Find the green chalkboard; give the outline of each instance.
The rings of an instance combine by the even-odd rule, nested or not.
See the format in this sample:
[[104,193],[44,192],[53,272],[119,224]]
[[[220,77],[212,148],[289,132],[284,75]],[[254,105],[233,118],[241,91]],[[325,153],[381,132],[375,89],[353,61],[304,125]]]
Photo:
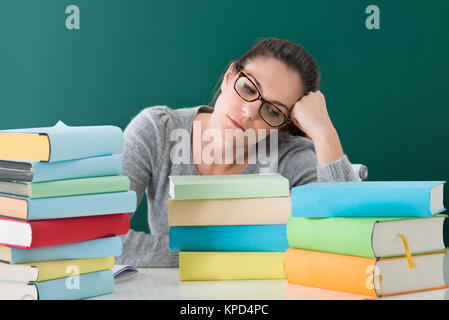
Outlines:
[[[89,125],[112,124],[123,128],[142,108],[153,105],[167,105],[173,108],[190,107],[210,102],[217,80],[230,60],[237,59],[258,40],[265,37],[278,37],[300,43],[318,62],[322,78],[321,92],[325,95],[329,112],[346,152],[353,163],[363,163],[369,166],[369,180],[446,180],[449,176],[448,122],[449,118],[449,45],[446,22],[449,2],[438,0],[391,0],[253,1],[217,1],[195,0],[186,1],[124,0],[20,0],[0,1],[0,129],[24,127],[49,126],[61,120],[70,125]],[[379,28],[366,28],[370,14],[365,11],[370,4],[378,7]],[[144,214],[137,214],[132,228],[148,231]],[[66,10],[73,5],[79,9],[79,29],[70,18],[74,11]],[[445,197],[449,196],[446,186]]]

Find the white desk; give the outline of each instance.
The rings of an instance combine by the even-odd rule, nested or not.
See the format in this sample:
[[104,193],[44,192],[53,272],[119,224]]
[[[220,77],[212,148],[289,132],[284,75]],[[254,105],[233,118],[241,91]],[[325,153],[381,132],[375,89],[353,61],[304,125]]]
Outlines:
[[[179,281],[179,268],[145,268],[139,270],[138,275],[115,284],[114,292],[112,294],[91,298],[95,300],[211,300],[285,300],[330,299],[362,299],[366,297],[328,290],[288,284],[286,280],[244,280],[222,281]],[[449,288],[389,297],[382,299],[395,300],[413,299],[426,300],[449,300]]]

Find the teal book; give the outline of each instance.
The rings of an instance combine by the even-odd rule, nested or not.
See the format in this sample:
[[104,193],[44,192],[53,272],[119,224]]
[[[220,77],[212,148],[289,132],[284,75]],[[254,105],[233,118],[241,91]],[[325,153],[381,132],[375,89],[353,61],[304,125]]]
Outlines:
[[71,179],[93,177],[120,175],[122,168],[122,163],[120,155],[115,154],[113,155],[102,156],[80,159],[55,162],[27,161],[0,160],[0,180],[8,181],[38,182]]
[[137,197],[135,192],[131,190],[130,191],[116,192],[56,197],[31,199],[27,198],[0,195],[0,216],[30,221],[76,217],[135,212],[137,203]]
[[130,181],[128,177],[123,175],[117,175],[115,176],[97,177],[74,179],[40,182],[22,182],[0,181],[0,194],[10,195],[32,199],[68,196],[76,195],[91,194],[114,192],[121,192],[128,191],[130,187]]
[[250,198],[275,197],[282,197],[289,196],[290,192],[288,179],[276,173],[270,173],[266,174],[249,174],[227,175],[196,175],[174,176],[169,176],[170,182],[170,195],[172,199],[179,200],[204,199]]
[[227,225],[213,226],[177,226],[169,228],[169,249],[172,251],[245,251],[252,252],[256,251],[277,252],[284,252],[289,246],[286,231],[286,224],[282,225],[239,225],[231,226]]
[[289,217],[287,225],[287,237],[289,244],[292,248],[371,258],[384,258],[400,256],[406,256],[408,250],[411,255],[444,251],[446,248],[443,237],[443,225],[447,216],[439,214],[428,218],[378,218],[319,218]]
[[51,127],[30,128],[7,130],[0,130],[0,158],[13,160],[32,160],[52,162],[85,158],[122,153],[124,144],[123,132],[119,127],[107,125],[97,126],[67,126],[63,122],[59,121],[55,126]]
[[297,217],[413,217],[430,217],[445,210],[443,202],[443,187],[446,181],[365,181],[363,182],[338,182],[312,183],[292,188],[291,196],[292,216]]
[[95,272],[78,275],[70,276],[66,278],[62,278],[40,282],[26,284],[18,282],[0,282],[0,299],[5,300],[77,300],[90,298],[102,295],[111,294],[114,289],[114,280],[112,270],[105,270],[103,271]]
[[30,249],[25,249],[0,245],[0,261],[1,261],[11,264],[15,264],[36,262],[62,260],[84,259],[106,257],[119,257],[122,253],[122,241],[120,237],[117,236],[113,237],[108,237],[84,241]]

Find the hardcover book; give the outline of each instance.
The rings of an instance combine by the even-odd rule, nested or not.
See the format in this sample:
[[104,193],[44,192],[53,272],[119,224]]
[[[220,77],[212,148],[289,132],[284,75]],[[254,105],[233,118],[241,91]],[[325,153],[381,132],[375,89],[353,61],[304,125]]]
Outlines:
[[270,173],[268,174],[249,174],[227,175],[198,175],[170,176],[170,195],[172,199],[179,200],[204,199],[250,198],[277,197],[289,197],[289,180],[277,173]]
[[289,246],[286,230],[286,225],[237,225],[233,226],[178,226],[169,228],[169,247],[171,251],[253,251],[284,252]]
[[83,241],[30,249],[26,249],[6,246],[7,245],[0,245],[0,261],[12,264],[28,263],[35,262],[61,260],[84,259],[105,257],[114,256],[120,256],[122,253],[122,238],[115,236],[113,237],[109,237]]
[[32,199],[56,197],[87,194],[93,194],[115,192],[128,191],[130,187],[130,182],[128,177],[123,175],[118,176],[96,177],[73,179],[62,180],[42,182],[22,182],[0,181],[0,193],[10,195]]
[[5,196],[0,196],[0,216],[26,220],[34,220],[55,219],[73,217],[87,216],[128,212],[134,212],[136,209],[137,200],[135,191],[127,191],[123,192],[117,192],[56,197],[31,199],[21,197]]
[[124,143],[123,132],[119,127],[111,126],[68,126],[60,121],[53,127],[29,128],[25,129],[3,130],[0,131],[0,158],[12,160],[45,161],[49,162],[62,161],[114,154],[120,154],[123,150]]
[[0,244],[22,248],[35,248],[89,240],[126,234],[130,226],[130,218],[128,213],[93,216],[46,220],[26,221],[4,218],[0,218]]
[[113,155],[101,156],[81,159],[53,162],[26,161],[0,160],[0,180],[7,181],[42,182],[47,181],[60,180],[81,178],[120,175],[122,168],[122,163],[120,155],[115,154]]
[[181,281],[194,280],[242,280],[283,279],[285,278],[283,270],[284,252],[179,252],[179,275]]
[[373,258],[401,256],[405,256],[408,250],[410,254],[414,254],[434,252],[445,250],[443,235],[443,226],[446,216],[441,214],[428,218],[311,218],[289,217],[287,225],[287,236],[289,244],[293,248],[327,252]]
[[313,183],[292,188],[291,194],[292,216],[297,217],[416,217],[429,217],[444,211],[443,196],[443,187],[446,181],[370,181],[368,182],[337,182]]
[[422,255],[417,255],[412,258],[417,266],[411,269],[407,257],[385,258],[381,259],[360,257],[290,248],[285,253],[284,269],[286,278],[289,283],[347,292],[368,296],[377,297],[435,289],[445,288],[449,287],[445,280],[444,267],[448,262],[447,251]]
[[14,264],[0,263],[0,281],[12,281],[29,283],[34,282],[39,282],[67,277],[76,273],[77,275],[111,269],[114,265],[114,257],[104,257],[100,258],[81,259],[71,260],[46,261],[42,262],[34,262],[30,264]]
[[291,211],[290,197],[275,197],[271,198],[252,198],[230,199],[215,199],[193,200],[168,200],[168,218],[169,226],[195,226],[218,225],[259,225],[286,224]]
[[78,275],[79,282],[75,283],[72,279],[68,277],[29,284],[17,282],[0,282],[0,300],[76,300],[89,298],[102,295],[111,294],[114,288],[114,280],[112,270],[105,270],[103,271],[89,273]]

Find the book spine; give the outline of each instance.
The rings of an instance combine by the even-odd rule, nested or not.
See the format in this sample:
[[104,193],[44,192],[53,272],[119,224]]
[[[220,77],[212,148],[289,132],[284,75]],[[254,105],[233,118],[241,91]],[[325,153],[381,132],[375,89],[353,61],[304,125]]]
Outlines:
[[282,252],[289,248],[286,231],[286,225],[243,225],[241,226],[186,226],[170,227],[169,232],[169,247],[171,251],[259,251]]
[[84,259],[100,257],[119,256],[122,254],[122,241],[120,237],[106,237],[108,238],[103,238],[85,241],[64,244],[31,249],[24,249],[11,247],[11,264],[61,260],[78,259]]
[[114,265],[114,257],[98,257],[94,258],[85,259],[63,260],[53,261],[37,262],[33,263],[33,266],[37,267],[39,271],[37,282],[40,282],[59,278],[63,278],[69,276],[73,274],[82,274],[101,271],[111,269]]
[[53,181],[33,183],[29,183],[30,189],[30,198],[44,198],[66,196],[76,195],[93,194],[128,191],[130,187],[130,179],[126,176],[110,176],[106,177],[97,177],[74,179]]
[[123,192],[115,192],[99,194],[93,194],[45,198],[31,199],[28,200],[28,221],[37,220],[63,218],[87,216],[107,214],[113,214],[125,212],[134,212],[136,209],[137,200],[135,191],[127,191]]
[[122,162],[119,155],[114,154],[114,155],[94,157],[90,158],[53,162],[33,162],[33,177],[32,182],[38,182],[60,180],[81,178],[118,175],[122,172]]
[[192,280],[246,280],[269,279],[285,279],[283,268],[284,252],[180,252],[179,257],[179,276],[181,281]]
[[430,209],[430,188],[415,188],[411,187],[407,188],[356,188],[318,188],[296,187],[292,189],[291,196],[292,216],[297,217],[403,217],[428,217],[432,216]]
[[294,217],[290,216],[287,223],[287,237],[290,247],[300,249],[329,252],[334,253],[373,258],[375,257],[372,246],[372,239],[373,229],[377,219],[343,218],[320,218],[322,219]]
[[255,225],[278,224],[286,224],[288,217],[291,213],[290,197],[275,197],[273,198],[225,199],[203,200],[168,200],[168,218],[169,226],[230,225]]
[[29,221],[32,231],[32,241],[29,248],[35,248],[55,245],[74,242],[84,241],[106,237],[122,235],[128,232],[130,225],[130,218],[128,213],[104,215],[97,216],[81,217],[60,219]]
[[289,189],[288,182],[281,181],[268,184],[254,183],[253,182],[233,184],[202,184],[180,185],[175,185],[175,200],[211,199],[248,198],[280,197],[289,197]]

